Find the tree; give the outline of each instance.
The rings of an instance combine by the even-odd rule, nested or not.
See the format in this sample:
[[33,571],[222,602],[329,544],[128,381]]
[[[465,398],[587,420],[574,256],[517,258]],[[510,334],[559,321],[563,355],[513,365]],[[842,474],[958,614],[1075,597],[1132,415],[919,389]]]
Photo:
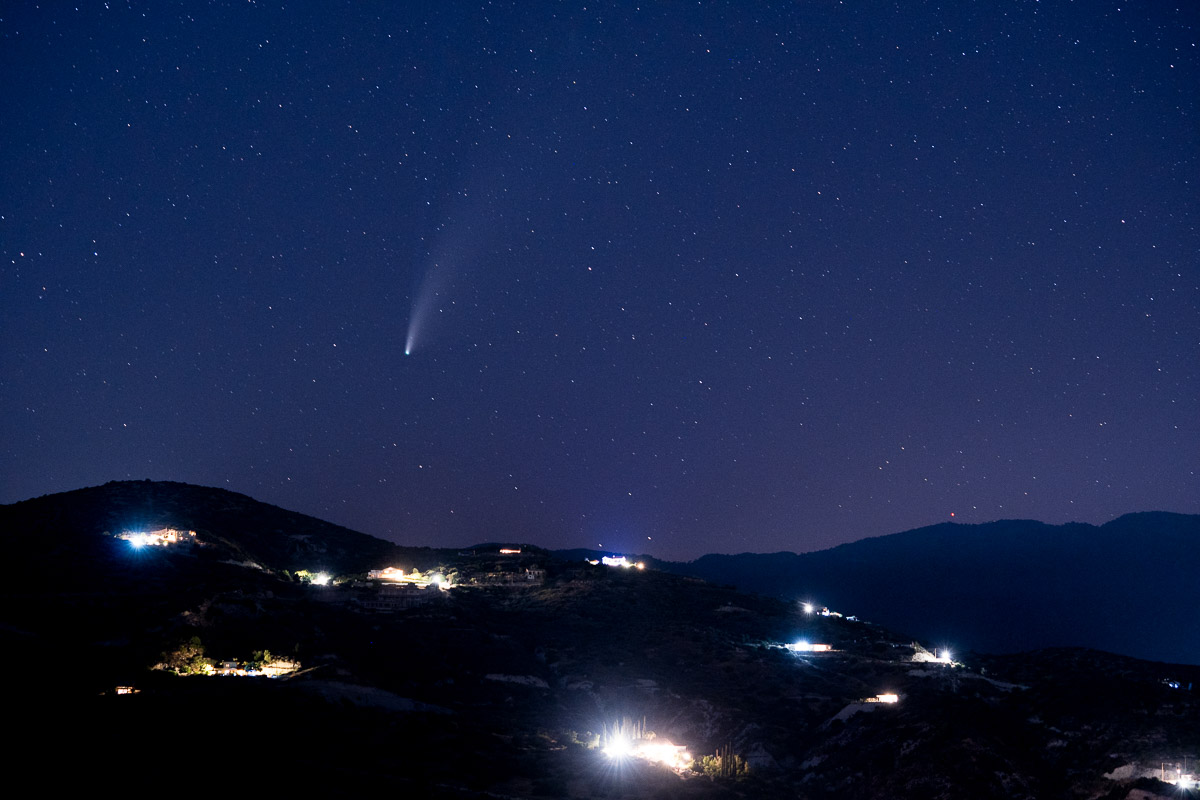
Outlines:
[[205,656],[205,649],[199,637],[194,636],[163,655],[163,661],[166,668],[172,670],[181,675],[202,674],[209,671],[211,664]]
[[251,658],[246,667],[251,670],[258,670],[275,659],[268,649],[253,651]]
[[704,756],[699,763],[699,771],[711,778],[730,778],[739,779],[748,776],[748,764],[744,758],[737,754],[733,753],[731,743],[718,748],[716,755]]

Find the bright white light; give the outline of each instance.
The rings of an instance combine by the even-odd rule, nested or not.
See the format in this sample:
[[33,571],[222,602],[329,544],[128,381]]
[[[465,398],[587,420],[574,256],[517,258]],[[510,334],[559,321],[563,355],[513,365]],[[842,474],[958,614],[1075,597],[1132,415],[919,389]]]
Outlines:
[[812,614],[814,611],[814,607],[812,603],[806,603],[808,602],[802,604],[803,611],[807,614]]
[[663,764],[674,769],[683,769],[691,764],[692,758],[684,747],[674,745],[668,741],[663,742],[641,742],[636,749],[635,755],[648,761]]
[[608,743],[603,749],[603,753],[610,759],[636,758],[655,763],[660,763],[677,770],[686,769],[692,762],[692,757],[685,746],[677,746],[666,740],[632,740],[623,735],[615,735],[609,739]]
[[877,695],[877,701],[881,703],[897,703],[899,699],[898,695],[893,693],[885,693]]
[[324,572],[319,572],[312,579],[312,584],[324,586],[329,584],[330,576]]
[[940,656],[942,660],[948,663],[951,661],[951,652],[948,650],[942,650]]
[[616,736],[611,739],[603,751],[608,757],[614,759],[627,757],[633,753],[632,743],[628,739],[622,736]]

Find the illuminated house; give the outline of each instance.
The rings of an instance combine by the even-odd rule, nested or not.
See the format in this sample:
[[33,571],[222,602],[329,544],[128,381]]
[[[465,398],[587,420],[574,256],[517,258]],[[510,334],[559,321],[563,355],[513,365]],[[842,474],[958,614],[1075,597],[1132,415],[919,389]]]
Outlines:
[[138,548],[149,546],[192,545],[197,545],[196,532],[169,528],[163,528],[157,530],[146,532],[127,531],[117,535],[118,539],[130,542],[133,547]]
[[953,664],[952,655],[949,650],[942,649],[936,653],[932,653],[916,643],[913,644],[914,652],[912,659],[913,662],[926,663]]
[[601,563],[607,566],[629,568],[646,569],[643,562],[632,563],[628,561],[627,557],[623,556],[605,556],[601,558]]
[[265,664],[263,664],[259,670],[259,674],[269,677],[277,677],[295,672],[301,667],[299,662],[283,659],[277,659]]
[[221,661],[214,671],[216,675],[244,677],[249,676],[279,677],[296,671],[301,667],[299,662],[283,659],[277,659],[265,664],[256,670],[247,669],[242,662],[234,660]]
[[409,582],[411,579],[407,577],[404,568],[389,567],[382,569],[369,571],[367,577],[372,580],[379,580],[395,582]]

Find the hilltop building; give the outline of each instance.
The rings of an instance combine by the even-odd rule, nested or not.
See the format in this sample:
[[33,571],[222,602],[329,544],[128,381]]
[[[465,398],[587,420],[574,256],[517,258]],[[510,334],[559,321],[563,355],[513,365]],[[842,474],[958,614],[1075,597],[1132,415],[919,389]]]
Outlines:
[[163,528],[147,532],[126,531],[118,534],[116,538],[129,542],[135,548],[150,546],[194,545],[198,544],[195,531],[170,528]]

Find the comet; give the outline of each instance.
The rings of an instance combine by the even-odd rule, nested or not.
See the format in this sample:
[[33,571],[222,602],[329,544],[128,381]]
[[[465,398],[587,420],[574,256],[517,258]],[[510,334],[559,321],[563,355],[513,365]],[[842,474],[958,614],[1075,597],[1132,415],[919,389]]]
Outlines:
[[435,262],[427,272],[418,291],[414,297],[410,313],[404,351],[405,356],[412,355],[418,345],[422,332],[427,325],[442,289],[448,281],[448,270],[441,264]]

